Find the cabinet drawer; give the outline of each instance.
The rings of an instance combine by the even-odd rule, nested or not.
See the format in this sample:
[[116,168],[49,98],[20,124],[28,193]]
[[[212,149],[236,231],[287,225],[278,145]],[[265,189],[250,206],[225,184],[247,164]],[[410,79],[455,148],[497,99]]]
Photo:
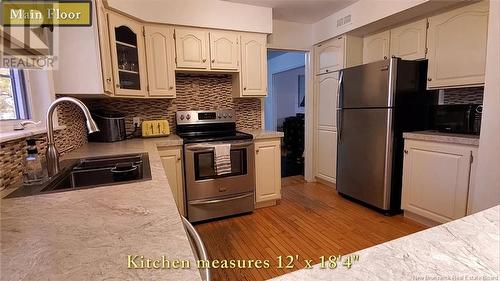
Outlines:
[[213,218],[248,212],[252,212],[254,209],[254,192],[246,193],[234,195],[222,198],[212,199],[208,199],[189,201],[187,205],[189,221],[191,222],[195,222]]

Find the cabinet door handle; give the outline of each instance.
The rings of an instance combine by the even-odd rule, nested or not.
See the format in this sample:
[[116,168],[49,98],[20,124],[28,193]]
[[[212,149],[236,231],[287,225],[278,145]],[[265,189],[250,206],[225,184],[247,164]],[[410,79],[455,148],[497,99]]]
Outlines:
[[259,154],[259,149],[258,148],[255,150],[257,154],[258,152]]
[[181,161],[181,157],[177,157],[177,162],[180,162]]
[[243,90],[247,90],[246,86],[245,88],[244,86]]
[[175,87],[172,86],[170,86],[169,89],[171,90]]
[[387,58],[387,56],[384,56],[384,60],[388,59]]
[[408,154],[408,150],[405,149],[404,152],[406,154]]
[[109,83],[111,83],[111,78],[107,78],[106,81]]
[[431,80],[432,82],[432,78],[431,78],[426,79],[430,82]]
[[206,61],[206,59],[202,59],[202,62],[205,63]]
[[211,59],[213,60],[210,62],[215,63],[215,59]]

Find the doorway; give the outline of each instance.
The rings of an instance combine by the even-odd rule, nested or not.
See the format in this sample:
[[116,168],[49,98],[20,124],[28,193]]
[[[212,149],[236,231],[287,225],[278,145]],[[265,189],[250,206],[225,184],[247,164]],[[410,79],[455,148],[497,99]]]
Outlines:
[[268,60],[268,95],[265,100],[264,104],[265,120],[265,129],[270,130],[284,132],[284,138],[282,139],[281,156],[281,173],[282,177],[300,175],[304,175],[305,110],[306,90],[306,77],[305,73],[306,65],[306,53],[299,51],[268,50],[267,58]]

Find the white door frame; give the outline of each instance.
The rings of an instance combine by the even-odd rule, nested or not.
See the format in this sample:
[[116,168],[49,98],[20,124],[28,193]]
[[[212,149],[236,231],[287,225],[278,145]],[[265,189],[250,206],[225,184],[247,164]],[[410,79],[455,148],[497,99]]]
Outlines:
[[[306,181],[311,182],[316,181],[313,172],[313,131],[314,109],[313,104],[314,100],[313,95],[313,84],[314,78],[312,61],[312,48],[306,50],[280,49],[268,48],[267,51],[276,51],[299,52],[303,52],[305,56],[305,113],[304,146],[304,177]],[[262,126],[265,127],[265,101],[263,97],[261,101],[262,111]],[[294,66],[290,69],[296,68]]]

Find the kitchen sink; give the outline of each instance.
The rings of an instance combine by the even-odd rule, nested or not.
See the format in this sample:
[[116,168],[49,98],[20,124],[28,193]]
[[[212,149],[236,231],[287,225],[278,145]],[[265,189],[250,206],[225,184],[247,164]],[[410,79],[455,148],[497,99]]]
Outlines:
[[104,186],[114,185],[133,182],[151,180],[151,175],[148,154],[144,153],[141,154],[135,154],[117,155],[79,159],[69,159],[61,162],[62,171],[43,184],[30,186],[23,186],[10,194],[5,198],[19,197],[49,193],[59,192]]

